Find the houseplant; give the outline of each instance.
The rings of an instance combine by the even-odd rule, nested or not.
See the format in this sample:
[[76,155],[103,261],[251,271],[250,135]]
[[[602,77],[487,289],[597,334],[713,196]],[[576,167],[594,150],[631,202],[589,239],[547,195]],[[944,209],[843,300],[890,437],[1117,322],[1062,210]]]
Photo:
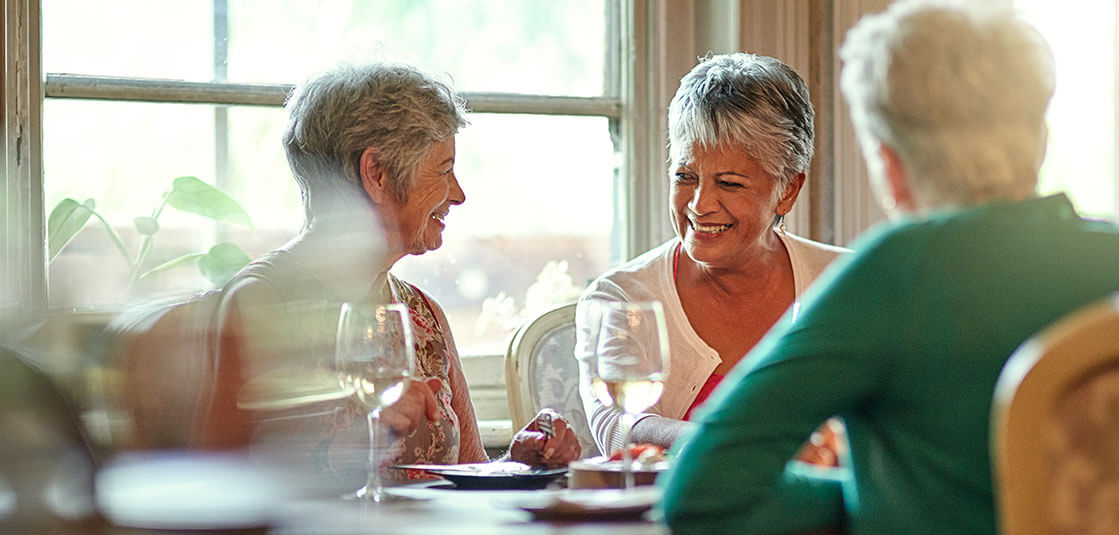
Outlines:
[[196,214],[221,223],[228,223],[252,228],[251,219],[239,203],[219,189],[193,176],[181,176],[173,179],[171,189],[163,194],[159,203],[149,215],[133,218],[134,227],[143,238],[135,254],[130,253],[121,237],[97,210],[95,200],[90,198],[80,203],[72,198],[65,198],[53,208],[48,218],[48,261],[53,261],[72,239],[84,228],[91,217],[96,218],[105,229],[130,269],[129,285],[180,265],[194,261],[203,276],[216,286],[221,286],[252,259],[240,247],[228,242],[217,243],[207,251],[186,254],[153,267],[147,266],[156,234],[160,231],[159,219],[165,208],[169,206],[184,212]]

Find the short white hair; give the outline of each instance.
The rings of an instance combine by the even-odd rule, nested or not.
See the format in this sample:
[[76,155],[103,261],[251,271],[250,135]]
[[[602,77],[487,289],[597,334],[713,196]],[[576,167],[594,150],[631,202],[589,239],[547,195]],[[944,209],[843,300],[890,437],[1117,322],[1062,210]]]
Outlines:
[[288,120],[283,140],[290,168],[302,192],[308,222],[319,213],[337,210],[338,203],[365,198],[358,167],[361,155],[367,148],[374,147],[379,151],[380,162],[387,171],[390,192],[403,201],[411,190],[418,165],[435,144],[452,137],[467,123],[465,101],[456,95],[449,84],[411,65],[373,62],[361,64],[342,63],[327,71],[316,74],[297,86],[287,101]]
[[1044,115],[1054,88],[1053,58],[1050,49],[1039,33],[1014,13],[1009,6],[946,0],[902,0],[891,5],[885,12],[864,17],[848,33],[839,55],[844,63],[840,81],[858,137],[868,158],[877,158],[878,142],[894,149],[905,166],[918,199],[931,206],[971,204],[1035,189],[1047,133]]

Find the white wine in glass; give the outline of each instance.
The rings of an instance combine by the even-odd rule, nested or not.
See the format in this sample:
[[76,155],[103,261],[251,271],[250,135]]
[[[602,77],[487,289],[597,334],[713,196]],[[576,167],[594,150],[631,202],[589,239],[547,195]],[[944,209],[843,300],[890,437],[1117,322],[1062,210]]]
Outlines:
[[659,302],[626,302],[594,300],[587,302],[592,323],[591,331],[593,354],[590,363],[593,392],[600,402],[622,412],[623,448],[622,459],[625,488],[634,487],[630,445],[632,429],[637,415],[654,405],[660,398],[668,371],[669,353],[667,330],[662,307]]
[[593,391],[598,399],[606,405],[623,412],[633,414],[637,414],[649,408],[658,401],[663,391],[663,379],[629,379],[613,381],[604,380],[598,376],[592,379]]
[[369,442],[368,472],[366,486],[345,497],[373,502],[387,501],[388,496],[383,490],[380,479],[380,463],[377,455],[379,418],[381,410],[399,400],[415,370],[415,354],[408,309],[398,304],[366,306],[344,303],[340,311],[336,343],[335,369],[343,389],[351,394],[368,409],[367,418]]

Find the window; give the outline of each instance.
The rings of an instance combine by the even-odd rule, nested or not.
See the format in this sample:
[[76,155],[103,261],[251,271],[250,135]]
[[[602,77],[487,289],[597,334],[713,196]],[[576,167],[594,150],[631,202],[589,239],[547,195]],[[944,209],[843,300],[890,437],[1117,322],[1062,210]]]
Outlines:
[[1040,176],[1040,192],[1066,191],[1083,216],[1113,219],[1119,218],[1119,189],[1117,185],[1116,162],[1119,146],[1116,121],[1119,111],[1116,106],[1117,54],[1119,47],[1118,19],[1115,0],[1091,0],[1077,4],[1076,9],[1062,8],[1055,3],[1038,0],[1014,0],[1024,17],[1036,27],[1049,43],[1054,55],[1056,70],[1056,89],[1047,114],[1049,137],[1045,159]]
[[[0,234],[0,319],[34,317],[48,305],[61,308],[117,302],[128,283],[128,266],[100,222],[92,221],[48,267],[45,257],[47,214],[63,198],[92,199],[133,255],[139,243],[132,218],[149,215],[174,177],[189,175],[220,187],[248,209],[254,228],[222,225],[168,208],[164,211],[147,266],[227,240],[256,256],[290,237],[299,221],[295,195],[278,141],[284,96],[292,83],[324,63],[355,56],[410,61],[436,72],[448,72],[473,109],[473,123],[459,135],[460,173],[469,200],[451,213],[443,250],[399,263],[400,273],[431,291],[451,312],[463,353],[499,353],[507,324],[526,312],[526,302],[564,294],[566,274],[577,288],[611,264],[629,258],[667,239],[666,108],[680,78],[703,54],[744,49],[785,59],[811,81],[820,117],[835,113],[827,98],[832,73],[813,64],[813,56],[831,57],[830,49],[814,41],[812,27],[835,25],[830,4],[806,0],[730,0],[698,3],[627,0],[520,1],[195,0],[156,4],[140,0],[26,0],[4,3],[4,164]],[[858,154],[840,144],[817,150],[820,195],[803,195],[789,223],[802,234],[844,244],[849,229],[835,225],[849,209],[830,181],[855,180],[859,172],[834,172]],[[132,293],[206,285],[191,266],[186,264],[135,284]],[[885,0],[862,0],[834,13],[851,17]],[[497,277],[494,261],[518,268]],[[527,289],[541,273],[544,279],[528,297]]]
[[[621,11],[603,0],[561,2],[415,1],[200,0],[185,2],[42,0],[42,67],[46,77],[43,111],[43,198],[47,212],[64,198],[93,201],[134,259],[142,241],[132,219],[152,214],[175,177],[189,175],[219,187],[246,208],[252,228],[215,224],[199,216],[164,209],[143,271],[221,241],[233,242],[253,257],[280,245],[297,232],[303,212],[279,142],[285,116],[280,106],[291,83],[339,60],[368,58],[414,63],[434,73],[447,73],[472,107],[471,125],[459,133],[457,171],[468,201],[451,211],[441,250],[401,261],[393,271],[431,293],[447,310],[461,353],[499,353],[511,328],[528,315],[577,296],[586,282],[626,255],[618,214],[624,201],[621,87]],[[155,291],[204,287],[207,283],[190,262],[135,282],[127,260],[103,226],[93,219],[49,265],[49,305],[100,305]]]

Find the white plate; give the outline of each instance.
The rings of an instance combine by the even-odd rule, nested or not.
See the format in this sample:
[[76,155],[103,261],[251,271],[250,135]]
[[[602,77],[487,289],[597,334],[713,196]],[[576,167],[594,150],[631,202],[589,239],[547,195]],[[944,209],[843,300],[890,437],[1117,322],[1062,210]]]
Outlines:
[[535,519],[549,521],[613,521],[640,520],[654,506],[661,496],[661,490],[656,487],[641,487],[629,490],[607,489],[581,490],[569,490],[552,494],[536,503],[522,504],[518,508],[531,513]]

